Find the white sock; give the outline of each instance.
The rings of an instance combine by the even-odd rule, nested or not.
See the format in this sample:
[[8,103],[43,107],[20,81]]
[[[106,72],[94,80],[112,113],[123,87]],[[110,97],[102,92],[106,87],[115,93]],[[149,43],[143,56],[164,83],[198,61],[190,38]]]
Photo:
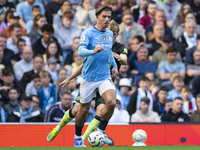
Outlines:
[[104,132],[105,132],[105,131],[98,128],[97,131]]
[[77,136],[76,133],[74,137],[77,138],[82,138],[82,136]]

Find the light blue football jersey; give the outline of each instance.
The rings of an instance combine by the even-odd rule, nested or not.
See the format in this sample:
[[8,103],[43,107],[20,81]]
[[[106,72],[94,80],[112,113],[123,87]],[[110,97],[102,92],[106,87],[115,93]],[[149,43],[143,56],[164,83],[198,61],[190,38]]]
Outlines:
[[[93,82],[105,80],[110,76],[110,64],[112,64],[113,68],[117,66],[112,53],[113,37],[113,32],[108,29],[107,28],[105,32],[102,32],[95,28],[95,26],[93,26],[89,28],[85,30],[84,30],[81,36],[79,47],[79,55],[83,57],[83,61],[82,78],[89,82]],[[92,50],[94,50],[96,45],[97,45],[103,46],[104,50],[94,55]]]

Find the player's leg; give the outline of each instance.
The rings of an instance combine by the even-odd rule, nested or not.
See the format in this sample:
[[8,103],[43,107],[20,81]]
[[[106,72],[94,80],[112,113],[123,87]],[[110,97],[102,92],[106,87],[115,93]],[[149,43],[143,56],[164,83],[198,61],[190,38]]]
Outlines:
[[59,133],[66,124],[70,122],[74,117],[75,119],[75,117],[79,110],[80,104],[80,94],[79,94],[75,101],[73,103],[74,107],[73,105],[73,108],[65,112],[65,113],[62,119],[58,125],[49,133],[47,137],[47,141],[51,142]]
[[84,124],[86,120],[87,119],[85,119],[89,110],[91,102],[87,103],[84,104],[80,103],[80,109],[75,118],[75,130],[74,145],[76,147],[83,147],[82,131]]
[[[91,121],[86,130],[83,136],[83,141],[84,141],[88,138],[90,133],[91,133],[97,129],[100,122],[101,111],[98,111],[96,110],[96,115],[94,119]],[[96,92],[96,98],[94,99],[95,105],[95,110],[96,108],[97,109],[97,105],[98,106],[102,103],[106,104],[105,103],[104,100],[100,97],[99,92]]]
[[80,107],[79,111],[76,116],[75,119],[75,131],[74,146],[77,147],[83,147],[82,133],[82,129],[84,124],[86,120],[87,119],[85,119],[89,110],[91,103],[92,100],[96,93],[95,91],[99,84],[98,82],[89,82],[83,79],[81,82],[80,87]]

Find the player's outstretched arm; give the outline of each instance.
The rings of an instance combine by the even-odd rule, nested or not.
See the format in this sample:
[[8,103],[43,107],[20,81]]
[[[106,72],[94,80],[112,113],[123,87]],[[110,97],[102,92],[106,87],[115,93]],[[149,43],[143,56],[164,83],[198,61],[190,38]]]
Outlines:
[[94,50],[89,50],[85,47],[87,46],[79,46],[79,48],[78,52],[79,56],[89,56],[97,53],[103,50],[103,47],[99,45],[96,45]]
[[83,64],[81,64],[71,76],[70,76],[59,84],[60,87],[64,87],[68,84],[69,84],[70,81],[75,78],[79,75],[80,75],[82,70]]

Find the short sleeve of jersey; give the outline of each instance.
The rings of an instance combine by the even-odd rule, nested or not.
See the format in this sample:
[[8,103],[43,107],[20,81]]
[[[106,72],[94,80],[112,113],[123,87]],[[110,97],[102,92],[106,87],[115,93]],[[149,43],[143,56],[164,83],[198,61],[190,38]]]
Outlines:
[[84,46],[88,47],[89,43],[89,32],[85,32],[88,30],[84,30],[86,31],[82,32],[80,40],[79,46]]
[[118,50],[119,54],[123,54],[127,55],[128,53],[128,49],[123,45],[119,43],[118,44]]

